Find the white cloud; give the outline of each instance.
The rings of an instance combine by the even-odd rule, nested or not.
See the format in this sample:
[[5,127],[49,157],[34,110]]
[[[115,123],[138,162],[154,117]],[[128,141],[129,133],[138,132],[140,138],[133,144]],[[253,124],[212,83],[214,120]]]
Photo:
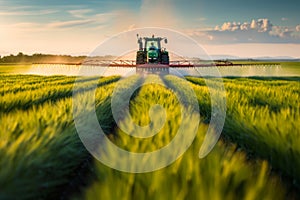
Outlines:
[[293,31],[288,28],[289,27],[274,26],[271,32],[270,31],[270,35],[277,36],[281,38],[286,38],[291,37],[291,36],[293,32]]
[[250,26],[251,29],[256,29],[257,28],[257,24],[256,20],[253,19]]
[[249,30],[250,28],[250,23],[246,22],[245,21],[242,25],[241,23],[240,30]]
[[259,31],[262,32],[268,32],[272,30],[273,23],[272,25],[269,19],[260,19],[257,21],[259,26]]
[[185,31],[189,36],[196,38],[203,44],[225,44],[248,43],[289,43],[300,44],[300,24],[296,26],[292,27],[286,27],[273,25],[269,19],[265,18],[266,19],[254,19],[250,21],[241,23],[242,22],[226,22],[221,25],[217,25],[214,29],[206,30],[196,29]]
[[250,22],[246,22],[242,23],[238,22],[226,22],[221,26],[217,26],[216,25],[215,30],[220,31],[242,31],[251,30],[249,29],[255,30],[259,32],[268,32],[272,30],[272,26],[273,26],[269,19],[260,19],[256,20],[254,19]]
[[223,23],[220,27],[219,25],[214,28],[214,30],[207,31],[207,34],[213,36],[213,42],[218,43],[268,43],[300,43],[300,24],[296,26],[292,27],[287,27],[283,26],[273,25],[269,19],[265,18],[266,19],[254,19],[249,22],[239,23],[241,22],[227,22]]

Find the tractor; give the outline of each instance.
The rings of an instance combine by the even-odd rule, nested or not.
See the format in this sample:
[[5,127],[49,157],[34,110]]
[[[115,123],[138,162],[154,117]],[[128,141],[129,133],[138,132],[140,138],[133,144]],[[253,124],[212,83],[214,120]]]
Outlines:
[[[137,51],[136,58],[136,65],[150,64],[154,64],[169,65],[169,55],[168,50],[167,52],[165,48],[162,48],[161,43],[162,39],[167,45],[167,38],[155,37],[153,34],[152,37],[140,37],[137,33],[137,37],[139,46],[139,50]],[[143,42],[144,39],[144,44]]]

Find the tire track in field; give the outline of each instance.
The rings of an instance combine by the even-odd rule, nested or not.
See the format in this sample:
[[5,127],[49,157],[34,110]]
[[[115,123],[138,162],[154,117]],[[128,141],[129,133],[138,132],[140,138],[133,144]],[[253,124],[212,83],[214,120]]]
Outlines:
[[[105,99],[105,100],[97,110],[96,108],[96,114],[98,118],[101,127],[106,134],[114,133],[114,130],[117,128],[116,123],[113,116],[111,108],[111,96],[108,97],[110,98]],[[143,83],[144,81],[143,79],[137,76],[132,76],[134,77],[130,77],[127,79],[121,80],[116,84],[119,84],[118,88],[124,94],[126,94],[128,90],[131,90],[128,88],[133,88]],[[135,98],[138,94],[140,90],[140,88],[133,93],[131,100]],[[121,96],[120,98],[121,102],[123,100]],[[108,121],[111,123],[107,124],[107,122]]]
[[[123,109],[120,109],[122,113],[117,124],[114,122],[114,127],[112,131],[113,139],[117,146],[123,146],[124,144],[123,142],[128,139],[133,140],[138,143],[139,143],[145,140],[152,140],[152,138],[142,139],[137,138],[130,135],[122,130],[122,127],[117,126],[118,123],[122,126],[131,126],[133,122],[138,126],[142,127],[147,126],[151,123],[149,116],[149,111],[150,107],[142,101],[148,98],[152,98],[146,93],[150,91],[145,92],[145,87],[157,87],[152,84],[161,84],[157,86],[161,87],[160,85],[165,85],[162,79],[155,75],[149,75],[146,77],[142,77],[140,81],[136,82],[133,86],[128,87],[128,89],[124,89],[128,86],[124,86],[123,92],[126,96],[127,91],[131,91],[131,88],[136,88],[136,85],[142,85],[131,95],[129,105],[129,110],[124,111]],[[162,100],[159,94],[159,91],[156,95],[158,101]],[[143,107],[142,112],[139,108]],[[120,94],[122,101],[122,94]],[[160,142],[160,146],[164,146],[161,144]],[[112,113],[111,116],[113,118]],[[130,120],[127,118],[131,118]],[[135,149],[138,151],[140,150]]]
[[[86,158],[75,170],[75,175],[79,175],[73,179],[70,183],[65,185],[61,191],[64,191],[60,197],[60,198],[65,199],[76,196],[80,195],[80,194],[84,188],[89,186],[95,179],[96,175],[94,170],[95,168],[95,160],[89,153]],[[109,135],[114,134],[113,132],[115,128],[116,124],[113,117],[111,109],[111,104],[112,90],[116,87],[115,85],[112,87],[108,87],[108,90],[104,90],[110,94],[103,98],[103,91],[100,86],[100,91],[96,91],[95,96],[96,94],[96,103],[95,107],[96,115],[98,118],[99,123],[105,134]],[[140,78],[136,78],[134,81],[128,84],[121,82],[121,85],[125,87],[134,87],[133,85],[141,83],[142,80]],[[137,95],[135,91],[133,96]],[[110,85],[105,85],[108,86]]]

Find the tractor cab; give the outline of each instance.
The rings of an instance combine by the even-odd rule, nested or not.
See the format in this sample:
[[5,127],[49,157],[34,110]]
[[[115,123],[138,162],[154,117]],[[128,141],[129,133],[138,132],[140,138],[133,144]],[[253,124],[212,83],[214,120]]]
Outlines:
[[148,41],[148,44],[147,42],[146,47],[147,51],[152,50],[158,50],[158,46],[157,41]]
[[148,43],[152,44],[150,46],[148,45],[146,45],[146,47],[148,54],[147,53],[148,58],[147,59],[149,63],[153,63],[158,62],[159,56],[159,51],[157,47],[157,44],[155,47],[154,42],[155,41],[151,41],[147,43],[150,44]]

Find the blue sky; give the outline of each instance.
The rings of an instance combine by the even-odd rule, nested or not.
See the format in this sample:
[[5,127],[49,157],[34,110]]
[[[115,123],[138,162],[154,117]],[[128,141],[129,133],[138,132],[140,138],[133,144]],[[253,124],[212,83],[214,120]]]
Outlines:
[[0,54],[16,53],[20,51],[27,53],[40,52],[44,53],[79,54],[88,54],[104,40],[117,33],[132,29],[152,26],[172,29],[183,33],[191,37],[201,44],[211,54],[229,54],[244,57],[267,56],[285,56],[300,57],[300,1],[260,0],[245,1],[231,0],[226,1],[206,0],[133,0],[129,1],[77,0],[0,0]]

